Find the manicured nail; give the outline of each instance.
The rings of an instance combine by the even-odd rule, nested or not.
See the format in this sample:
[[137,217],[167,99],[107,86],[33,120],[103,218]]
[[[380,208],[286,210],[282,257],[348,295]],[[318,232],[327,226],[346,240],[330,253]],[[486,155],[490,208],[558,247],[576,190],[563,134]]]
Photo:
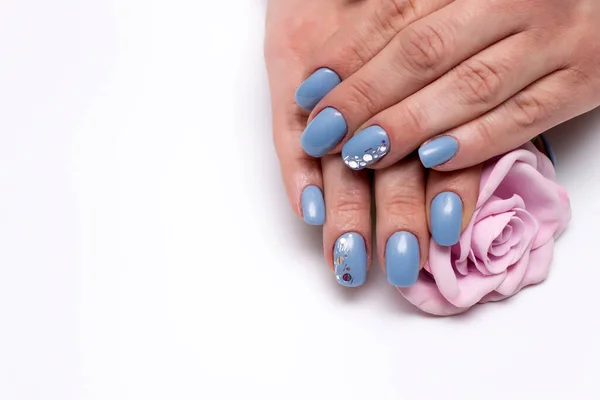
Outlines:
[[300,85],[297,90],[295,95],[296,103],[302,108],[307,111],[311,111],[319,102],[324,97],[332,90],[341,83],[341,79],[333,70],[326,68],[321,68],[315,72]]
[[397,287],[409,287],[415,284],[419,276],[420,262],[420,252],[418,239],[412,233],[406,232],[395,232],[389,239],[386,246],[385,259],[386,257],[386,270],[388,282]]
[[301,137],[301,144],[305,152],[312,157],[319,158],[325,155],[339,143],[346,134],[347,130],[347,124],[342,114],[334,108],[328,107],[321,111],[311,122],[306,128]]
[[540,137],[546,150],[546,152],[552,163],[552,164],[556,166],[556,159],[555,154],[550,144],[550,143],[544,134],[541,134]]
[[334,251],[334,261],[336,280],[342,285],[348,287],[355,287],[360,286],[366,281],[367,271],[367,257],[364,239],[360,234],[353,232],[349,232],[339,237],[335,244]]
[[463,210],[463,205],[462,201],[458,195],[452,192],[442,192],[433,199],[430,210],[431,228],[433,241],[442,246],[451,246],[459,242],[462,224]]
[[325,221],[325,205],[322,191],[316,186],[307,186],[302,193],[302,209],[304,221],[310,225],[323,225]]
[[388,136],[384,129],[376,125],[366,128],[358,133],[343,146],[342,153],[342,157],[346,165],[353,170],[361,170],[376,162],[386,155],[389,151],[390,145]]
[[421,162],[425,168],[430,168],[438,166],[448,161],[454,157],[458,150],[458,143],[452,136],[441,136],[421,146],[418,152]]

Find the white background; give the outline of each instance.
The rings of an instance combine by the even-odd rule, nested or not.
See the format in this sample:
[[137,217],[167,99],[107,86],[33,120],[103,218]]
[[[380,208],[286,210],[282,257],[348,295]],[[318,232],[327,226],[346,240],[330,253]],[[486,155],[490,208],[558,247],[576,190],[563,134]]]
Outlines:
[[574,219],[558,244],[551,279],[505,302],[482,307],[461,317],[442,319],[426,317],[409,307],[375,268],[363,290],[349,291],[337,285],[322,259],[320,230],[303,225],[288,208],[271,142],[269,100],[262,56],[264,5],[259,1],[116,0],[1,0],[0,5],[0,400],[140,399],[493,399],[560,398],[591,399],[600,396],[597,374],[600,370],[599,251],[600,229],[600,111],[555,129],[550,135],[558,157],[559,179],[571,195]]

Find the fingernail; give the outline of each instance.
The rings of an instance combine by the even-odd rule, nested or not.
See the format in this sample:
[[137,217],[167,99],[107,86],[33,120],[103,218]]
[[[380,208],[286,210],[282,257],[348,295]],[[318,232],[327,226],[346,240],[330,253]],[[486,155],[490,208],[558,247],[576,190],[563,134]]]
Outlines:
[[376,125],[366,128],[358,133],[343,146],[342,153],[342,157],[346,165],[353,170],[361,170],[378,161],[388,153],[390,148],[388,136],[384,129]]
[[546,152],[552,163],[552,164],[556,166],[556,159],[555,154],[550,144],[550,143],[544,134],[541,134],[540,137],[543,143],[546,150]]
[[442,246],[451,246],[459,242],[462,224],[463,208],[462,201],[458,195],[452,192],[442,192],[435,197],[432,202],[430,212],[432,237],[435,242]]
[[353,232],[349,232],[339,237],[335,244],[334,251],[334,261],[336,280],[342,285],[348,287],[357,287],[362,285],[366,281],[367,269],[367,257],[364,239],[360,234]]
[[458,150],[458,143],[452,136],[442,136],[432,140],[419,148],[419,156],[422,163],[425,168],[430,168],[438,166],[448,161],[454,157]]
[[418,240],[412,233],[406,232],[395,232],[389,239],[387,243],[385,255],[386,259],[386,270],[388,282],[397,287],[409,287],[415,284],[419,276],[420,262],[420,252]]
[[341,113],[332,107],[328,107],[321,111],[311,122],[306,128],[301,137],[301,144],[305,152],[312,157],[319,158],[325,155],[339,143],[345,135],[347,131],[347,125],[345,120]]
[[323,225],[325,221],[325,205],[322,191],[316,186],[307,186],[302,193],[302,200],[301,198],[303,217],[305,222],[310,225]]
[[296,103],[302,108],[307,111],[311,111],[319,102],[324,97],[332,90],[341,83],[341,79],[333,70],[326,68],[321,68],[315,72],[300,85],[297,90],[295,95]]

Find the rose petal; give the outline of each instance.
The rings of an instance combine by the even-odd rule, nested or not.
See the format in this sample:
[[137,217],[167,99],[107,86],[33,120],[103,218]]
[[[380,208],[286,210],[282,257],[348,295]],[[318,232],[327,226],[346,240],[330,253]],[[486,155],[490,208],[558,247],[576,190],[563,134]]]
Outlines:
[[433,241],[430,243],[429,258],[429,268],[441,293],[445,298],[450,299],[458,296],[459,290],[457,282],[457,278],[451,261],[451,248],[439,245]]
[[503,230],[499,237],[498,237],[493,241],[491,246],[489,250],[489,254],[495,257],[499,257],[503,256],[510,250],[511,246],[511,239],[513,236],[513,228],[509,223]]
[[510,223],[513,228],[514,233],[510,241],[512,246],[508,252],[502,257],[496,257],[490,256],[486,265],[487,269],[493,273],[500,273],[519,261],[523,257],[525,253],[530,251],[538,231],[538,224],[527,211],[519,209],[514,210],[515,215],[511,219]]
[[475,210],[471,220],[460,236],[459,243],[452,247],[453,263],[454,268],[462,275],[468,275],[468,258],[471,254],[471,243],[473,228],[478,218],[478,216],[481,210]]
[[[511,152],[498,159],[497,158],[484,163],[481,180],[480,191],[476,208],[478,209],[485,205],[489,198],[493,195],[497,195],[496,191],[503,182],[516,161],[521,161],[533,165],[537,165],[537,158],[535,154],[528,150],[520,149]],[[514,191],[508,196],[498,196],[500,197],[509,198],[520,191]]]
[[406,288],[397,288],[405,299],[418,308],[427,313],[440,316],[447,316],[459,314],[468,310],[470,308],[463,308],[457,307],[444,298],[440,292],[435,282],[431,277],[425,276],[426,272],[422,271],[417,281],[413,286]]
[[[534,245],[534,249],[546,243],[550,237],[556,238],[563,232],[571,217],[571,211],[568,197],[564,189],[555,182],[555,172],[550,160],[531,143],[527,143],[519,149],[511,152],[499,158],[492,159],[485,163],[482,172],[479,196],[476,209],[480,208],[494,194],[501,197],[510,197],[517,193],[525,200],[525,208],[533,215],[540,225],[540,234]],[[521,166],[515,166],[516,162]]]
[[507,269],[506,279],[502,283],[496,290],[499,293],[505,295],[509,295],[515,291],[521,282],[527,270],[529,264],[530,248],[532,243],[530,242],[529,246],[523,254],[516,261],[511,267]]
[[481,303],[502,300],[514,295],[527,286],[537,284],[543,281],[548,277],[554,253],[554,240],[550,240],[548,243],[534,250],[529,253],[529,265],[524,276],[519,285],[514,291],[506,294],[502,294],[495,291],[482,298]]
[[475,304],[484,296],[498,287],[504,279],[505,274],[493,275],[487,276],[480,273],[477,269],[473,269],[465,276],[457,277],[452,265],[451,260],[450,248],[441,246],[434,242],[430,243],[429,262],[429,266],[440,293],[451,303],[460,308],[466,307],[470,307]]
[[530,252],[529,257],[529,265],[525,274],[520,284],[515,293],[527,286],[537,284],[547,279],[550,272],[550,268],[554,255],[554,247],[555,241],[552,239],[544,245]]
[[476,223],[487,217],[491,215],[499,214],[512,211],[513,209],[518,208],[524,209],[525,205],[522,198],[516,194],[507,198],[501,198],[497,196],[491,196],[488,201],[484,206],[480,208],[478,213],[471,219],[475,219],[475,223]]
[[[484,261],[480,259],[475,255],[473,251],[471,251],[468,261],[470,261],[472,266],[473,264],[477,270],[483,275],[492,275],[492,274],[488,269]],[[467,274],[462,274],[465,275]]]
[[479,271],[474,269],[472,273],[458,279],[459,294],[456,297],[448,299],[451,303],[460,308],[470,307],[478,303],[484,296],[493,291],[502,283],[506,276],[506,273],[495,275],[490,275],[486,276],[479,273]]
[[507,213],[491,215],[479,221],[474,225],[471,246],[474,255],[484,262],[488,261],[488,253],[494,242],[511,220],[514,215],[514,212],[505,212]]

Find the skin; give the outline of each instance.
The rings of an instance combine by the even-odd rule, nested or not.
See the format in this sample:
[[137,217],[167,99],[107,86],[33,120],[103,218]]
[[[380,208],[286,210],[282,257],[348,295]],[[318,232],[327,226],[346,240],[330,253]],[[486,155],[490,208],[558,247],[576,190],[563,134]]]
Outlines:
[[[374,173],[367,171],[350,171],[338,155],[326,156],[319,160],[306,155],[300,146],[300,136],[306,126],[308,116],[294,102],[294,91],[308,75],[316,57],[324,46],[347,26],[354,26],[373,6],[374,1],[322,0],[270,0],[268,8],[266,30],[265,55],[271,91],[274,140],[289,201],[295,213],[301,218],[301,193],[306,186],[315,185],[323,189],[326,205],[326,221],[323,228],[325,259],[333,269],[333,246],[338,237],[347,232],[359,232],[366,240],[369,266],[375,253],[381,265],[385,266],[385,246],[388,239],[395,231],[411,231],[419,240],[422,266],[426,262],[429,246],[428,209],[432,199],[440,192],[453,191],[460,196],[464,205],[463,228],[470,220],[476,201],[480,176],[480,165],[448,174],[432,171],[428,175],[414,155]],[[371,206],[373,202],[377,209],[376,232],[377,244],[374,248],[369,240],[372,236]]]
[[363,128],[377,124],[385,129],[391,140],[390,153],[370,168],[379,169],[389,167],[435,137],[447,135],[457,139],[459,150],[451,160],[435,168],[441,171],[456,170],[475,165],[517,147],[554,126],[600,106],[600,3],[596,0],[423,0],[374,0],[364,3],[364,12],[358,20],[341,28],[317,51],[307,68],[307,76],[318,68],[327,67],[336,71],[344,81],[320,102],[310,114],[310,121],[325,107],[335,107],[345,117],[349,133],[330,154],[340,153],[344,143]]

